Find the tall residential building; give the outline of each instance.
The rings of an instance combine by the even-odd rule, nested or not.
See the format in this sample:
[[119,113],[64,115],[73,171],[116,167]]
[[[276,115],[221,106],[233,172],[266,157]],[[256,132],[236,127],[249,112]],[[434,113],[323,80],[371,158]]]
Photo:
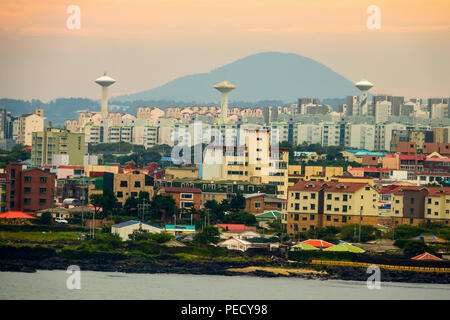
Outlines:
[[222,146],[209,146],[205,151],[205,155],[202,167],[202,178],[206,180],[226,180],[249,181],[256,183],[270,184],[277,186],[278,197],[282,198],[286,198],[288,183],[288,170],[289,150],[285,148],[276,148],[276,143],[271,143],[272,139],[268,130],[262,129],[245,129],[245,144],[229,148]]
[[347,96],[346,105],[346,114],[344,115],[349,116],[360,115],[359,104],[359,97],[357,96]]
[[35,109],[33,114],[26,114],[19,117],[18,122],[17,143],[29,146],[31,146],[32,142],[32,134],[36,132],[42,132],[44,129],[44,125],[43,110],[39,109]]
[[388,122],[389,119],[391,115],[392,107],[392,102],[386,101],[377,101],[375,107],[375,122],[377,123],[381,123]]
[[298,124],[297,129],[298,134],[297,136],[296,143],[297,145],[301,144],[305,142],[309,144],[320,144],[322,141],[322,126],[319,124]]
[[33,133],[32,140],[31,165],[37,167],[42,167],[46,165],[84,165],[85,145],[85,137],[84,133],[71,133],[68,131],[63,129],[51,128],[49,125],[44,131]]
[[352,148],[357,148],[361,149],[370,150],[370,151],[375,150],[375,126],[367,124],[355,124],[350,127],[349,144],[348,146]]

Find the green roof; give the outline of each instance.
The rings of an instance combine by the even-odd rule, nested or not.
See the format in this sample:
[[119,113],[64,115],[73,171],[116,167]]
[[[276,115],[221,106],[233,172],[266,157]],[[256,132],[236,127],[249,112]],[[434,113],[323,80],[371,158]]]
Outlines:
[[282,215],[282,213],[278,211],[268,211],[260,214],[256,214],[255,217],[258,219],[265,219],[263,218],[270,219],[281,219]]
[[313,246],[306,243],[302,244],[297,244],[292,247],[293,252],[294,251],[298,251],[303,250],[308,251],[319,250],[319,249]]
[[365,252],[364,250],[360,248],[347,243],[342,243],[335,246],[324,249],[324,251],[333,251],[338,252],[336,251],[345,252],[361,253]]

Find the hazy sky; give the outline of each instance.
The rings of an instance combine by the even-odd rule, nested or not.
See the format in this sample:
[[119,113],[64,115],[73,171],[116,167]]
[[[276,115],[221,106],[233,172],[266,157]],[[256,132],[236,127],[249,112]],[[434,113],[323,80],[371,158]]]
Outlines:
[[[35,98],[48,100],[59,97],[79,97],[100,98],[100,89],[93,81],[105,71],[118,81],[110,90],[112,96],[140,91],[161,85],[177,77],[195,73],[206,72],[254,53],[272,51],[296,53],[315,59],[352,81],[366,78],[376,85],[371,92],[401,95],[408,97],[450,96],[450,0],[444,0],[302,0],[177,0],[69,0],[0,0],[0,97],[27,99]],[[65,11],[69,5],[78,5],[81,10],[81,30],[69,30],[65,24],[69,16]],[[367,16],[366,9],[371,5],[377,5],[381,10],[381,30],[369,30],[366,25]]]

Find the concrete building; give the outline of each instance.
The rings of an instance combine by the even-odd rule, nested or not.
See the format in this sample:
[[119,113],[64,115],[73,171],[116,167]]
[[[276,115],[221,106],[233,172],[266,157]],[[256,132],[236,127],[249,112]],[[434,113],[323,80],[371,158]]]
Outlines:
[[46,165],[56,164],[56,159],[60,156],[65,157],[64,164],[67,165],[76,165],[80,166],[84,164],[85,146],[84,133],[72,133],[63,129],[52,128],[48,125],[43,132],[33,132],[32,138],[31,165],[37,167],[43,167]]
[[190,210],[192,207],[196,210],[200,210],[201,206],[202,195],[202,191],[198,188],[191,188],[169,187],[164,187],[158,190],[158,194],[165,195],[169,195],[173,197],[175,201],[178,208],[183,209]]
[[131,197],[138,198],[140,191],[144,191],[149,193],[150,200],[153,196],[154,192],[153,183],[153,179],[149,176],[138,171],[134,171],[127,173],[119,173],[117,174],[105,173],[104,177],[108,177],[113,179],[113,191],[115,194],[119,203],[123,206],[128,198]]
[[348,146],[353,148],[364,149],[372,151],[375,150],[375,126],[367,124],[356,124],[351,126],[350,133],[349,138],[350,136],[350,141]]
[[34,212],[40,210],[54,207],[55,185],[55,175],[51,173],[35,168],[25,170],[23,164],[17,163],[8,163],[6,169],[6,177],[7,181],[6,186],[6,211],[15,211]]
[[33,133],[41,132],[44,131],[44,125],[43,110],[36,109],[33,114],[22,115],[22,116],[18,118],[18,122],[17,143],[28,146],[32,146],[32,137]]
[[373,187],[366,183],[334,182],[323,182],[301,181],[288,189],[287,224],[287,232],[291,235],[313,229],[329,226],[341,226],[348,223],[359,223],[360,219],[362,224],[377,226],[378,206],[378,192]]
[[391,115],[392,107],[392,103],[388,101],[378,101],[375,106],[375,122],[378,123],[383,123],[388,122],[389,119]]

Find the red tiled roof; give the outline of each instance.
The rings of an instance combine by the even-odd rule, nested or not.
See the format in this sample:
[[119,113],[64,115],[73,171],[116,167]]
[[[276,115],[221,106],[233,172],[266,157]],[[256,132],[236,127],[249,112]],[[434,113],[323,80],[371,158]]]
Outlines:
[[411,191],[426,190],[429,196],[440,196],[443,194],[450,194],[450,187],[434,187],[414,186],[399,186],[399,188],[394,189],[392,193],[395,195],[401,195],[406,191]]
[[334,245],[330,243],[323,240],[315,239],[310,239],[303,241],[298,244],[308,244],[314,247],[320,248],[324,248],[333,247]]
[[30,219],[34,219],[37,217],[32,216],[20,211],[10,211],[0,214],[0,218],[6,218],[10,219],[21,218]]
[[366,183],[341,182],[337,182],[327,188],[325,191],[330,192],[346,192],[344,193],[351,192],[349,193],[355,192],[369,185]]
[[428,158],[424,161],[429,162],[450,162],[450,158],[439,158],[435,157],[437,158]]
[[172,187],[164,187],[163,186],[162,191],[170,193],[178,193],[185,192],[196,193],[200,193],[202,192],[201,189],[197,188]]
[[232,231],[241,231],[239,230],[246,231],[253,231],[253,229],[243,224],[217,224],[217,226],[225,230]]
[[417,157],[417,160],[426,160],[426,155],[419,155],[415,154],[417,155],[402,155],[400,156],[400,160],[415,160]]
[[288,188],[289,191],[314,191],[318,191],[322,188],[325,183],[326,182],[310,181],[299,181],[293,186]]
[[430,260],[441,261],[443,260],[427,252],[424,253],[419,255],[412,258],[410,259],[422,261],[425,260]]
[[84,169],[84,166],[72,166],[60,165],[62,166],[58,166],[58,170],[59,168],[66,169]]

